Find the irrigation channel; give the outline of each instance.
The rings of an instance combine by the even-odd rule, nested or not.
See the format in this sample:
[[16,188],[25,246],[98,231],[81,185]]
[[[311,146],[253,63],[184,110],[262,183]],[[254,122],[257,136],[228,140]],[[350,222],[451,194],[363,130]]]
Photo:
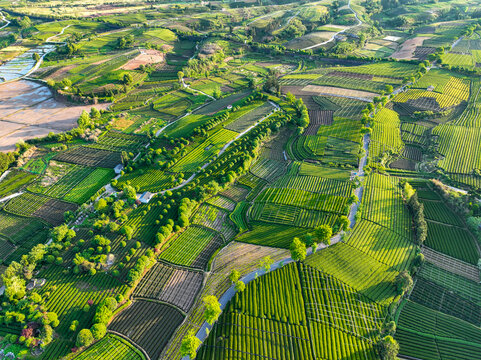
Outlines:
[[357,13],[353,9],[351,6],[351,0],[349,0],[348,5],[349,9],[354,13],[355,17],[358,22],[357,24],[346,28],[332,35],[332,36],[329,40],[307,47],[301,50],[306,50],[313,49],[318,47],[329,43],[335,40],[336,36],[337,36],[351,29],[359,26],[363,24],[362,20],[359,18]]

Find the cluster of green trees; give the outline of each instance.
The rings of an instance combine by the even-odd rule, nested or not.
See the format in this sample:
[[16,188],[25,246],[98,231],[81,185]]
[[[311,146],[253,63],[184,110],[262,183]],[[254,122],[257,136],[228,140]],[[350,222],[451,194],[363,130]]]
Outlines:
[[192,214],[192,213],[197,206],[198,205],[197,201],[193,200],[191,200],[188,198],[183,198],[180,203],[178,210],[178,225],[181,227],[186,227],[190,225],[189,219]]
[[418,245],[422,245],[425,240],[427,236],[427,223],[425,219],[424,212],[424,207],[422,203],[420,203],[416,192],[408,182],[404,182],[403,195],[406,201],[411,214],[413,218],[414,226]]
[[[104,337],[107,331],[107,326],[111,319],[115,310],[117,309],[119,303],[123,302],[123,296],[118,294],[117,298],[112,297],[108,297],[98,305],[94,316],[93,323],[90,329],[81,329],[77,335],[76,344],[79,348],[91,345],[96,340],[98,340]],[[78,321],[74,320],[70,328],[70,329],[75,332]]]
[[310,122],[308,110],[304,103],[302,98],[297,99],[292,93],[288,92],[286,95],[287,103],[293,106],[296,111],[297,115],[298,134],[302,134],[307,127],[308,127]]
[[19,336],[15,335],[9,336],[8,341],[12,343],[17,342],[27,347],[31,348],[39,346],[44,347],[48,345],[53,339],[53,328],[57,327],[59,323],[57,315],[53,312],[49,312],[45,305],[45,299],[34,289],[27,293],[26,283],[33,279],[33,274],[36,268],[45,262],[51,248],[55,249],[55,247],[41,244],[33,247],[27,255],[23,255],[19,263],[13,260],[2,275],[5,288],[5,299],[0,310],[0,325],[16,323],[23,327]]
[[130,269],[127,276],[127,280],[130,285],[133,286],[141,279],[144,274],[155,262],[155,256],[154,252],[150,249],[148,249],[145,254],[139,258],[133,268]]
[[225,55],[222,49],[219,49],[212,54],[199,58],[190,59],[187,64],[188,65],[181,70],[187,77],[208,77],[211,71],[215,70],[223,61],[225,59]]

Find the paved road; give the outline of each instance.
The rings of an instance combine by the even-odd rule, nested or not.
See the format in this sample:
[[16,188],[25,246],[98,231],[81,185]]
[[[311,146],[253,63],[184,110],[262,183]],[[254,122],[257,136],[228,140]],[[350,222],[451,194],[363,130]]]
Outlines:
[[[364,171],[364,167],[367,163],[368,151],[370,137],[367,133],[363,139],[365,154],[360,161],[358,171],[352,173],[352,178],[357,175],[358,177],[363,178],[365,174]],[[219,299],[221,310],[224,310],[228,302],[233,298],[236,293],[236,288],[232,285]],[[198,331],[196,336],[201,342],[205,341],[213,325],[204,322]],[[257,278],[257,277],[265,275],[267,272],[263,269],[257,269],[241,278],[241,280],[246,284]],[[278,269],[287,264],[293,262],[292,258],[289,256],[273,264],[270,270],[271,271]],[[352,205],[348,216],[351,222],[351,230],[353,227],[355,222],[354,220],[359,207],[360,202]],[[330,244],[333,245],[341,241],[342,237],[340,233],[331,238]],[[363,186],[361,186],[355,191],[360,201],[362,196]],[[319,244],[316,250],[317,251],[327,248],[328,246],[324,244]],[[313,252],[312,248],[310,248],[306,251],[308,256],[312,254]],[[185,357],[181,360],[189,360],[189,357]]]

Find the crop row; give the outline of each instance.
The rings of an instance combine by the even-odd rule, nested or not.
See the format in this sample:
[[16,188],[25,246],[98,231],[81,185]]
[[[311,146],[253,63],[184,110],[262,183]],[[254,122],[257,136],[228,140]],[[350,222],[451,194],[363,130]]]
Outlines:
[[472,264],[477,264],[479,257],[479,253],[474,239],[468,231],[462,228],[440,224],[429,221],[428,224],[428,234],[425,245],[435,250],[456,258]]
[[217,195],[210,198],[206,201],[206,203],[225,210],[230,212],[234,210],[236,206],[236,202],[235,202],[229,198],[226,197],[221,195]]
[[427,247],[423,247],[423,253],[427,262],[431,263],[438,267],[450,272],[461,276],[467,279],[477,282],[479,281],[479,271],[477,266],[468,263],[457,259],[452,257],[433,250]]
[[102,135],[94,146],[108,150],[117,151],[123,150],[128,151],[138,151],[141,146],[147,142],[147,138],[139,135],[135,135],[122,133],[113,131],[107,131]]
[[156,263],[142,279],[135,289],[133,295],[134,297],[149,298],[166,302],[175,305],[187,313],[193,304],[197,294],[199,292],[203,282],[203,276],[201,272],[182,269],[160,263]]
[[340,68],[335,70],[347,72],[363,74],[368,74],[378,76],[384,76],[398,78],[403,78],[407,76],[410,76],[417,71],[417,66],[414,64],[403,63],[397,62],[375,62],[375,63],[357,66]]
[[460,219],[457,214],[452,211],[444,202],[439,201],[435,201],[423,200],[422,203],[424,207],[424,212],[426,219],[428,219],[443,223],[462,227],[464,225]]
[[361,215],[363,219],[369,220],[390,229],[392,231],[404,237],[411,238],[411,218],[407,208],[404,204],[399,194],[395,193],[394,190],[389,190],[366,186],[363,192],[363,209]]
[[[123,294],[127,291],[127,286],[122,284],[114,278],[104,273],[100,273],[93,277],[87,273],[76,275],[69,273],[65,274],[62,267],[52,265],[38,275],[47,279],[47,283],[39,292],[42,296],[46,296],[46,307],[57,314],[61,323],[57,329],[58,333],[67,334],[70,325],[73,320],[79,320],[79,329],[89,327],[95,311],[95,305],[88,312],[84,312],[84,308],[88,303],[90,299],[94,305],[99,304],[104,298],[110,295]],[[94,288],[95,292],[84,290]]]
[[455,293],[450,289],[424,279],[425,278],[418,278],[409,299],[430,308],[458,318],[471,323],[479,327],[481,324],[481,307],[478,305],[462,297]]
[[247,130],[247,129],[272,111],[273,107],[269,102],[266,102],[248,112],[227,125],[225,128],[231,130],[241,133]]
[[5,207],[6,211],[13,214],[23,216],[32,216],[34,212],[39,209],[48,202],[50,198],[47,197],[29,193],[23,193],[23,194],[10,200]]
[[369,298],[380,304],[388,304],[392,301],[396,294],[396,290],[394,284],[394,279],[397,275],[397,271],[384,264],[383,264],[357,249],[344,243],[338,243],[322,251],[318,252],[307,258],[305,263],[335,277]]
[[84,178],[78,183],[65,195],[64,200],[74,202],[78,204],[82,204],[86,201],[102,187],[110,181],[114,174],[112,169],[96,168],[88,175]]
[[371,300],[358,293],[352,288],[341,282],[335,278],[307,265],[301,265],[302,287],[305,295],[307,316],[312,321],[330,326],[366,340],[370,342],[376,342],[378,333],[386,315],[384,307],[372,302]]
[[31,182],[37,175],[24,171],[20,170],[11,170],[3,179],[0,183],[0,197],[3,197],[13,192],[17,189]]
[[0,234],[6,237],[15,244],[21,244],[34,234],[40,232],[45,226],[39,221],[32,219],[27,219],[10,214],[4,211],[0,211]]
[[454,273],[447,271],[428,262],[425,262],[422,267],[419,276],[431,282],[433,282],[443,287],[450,289],[462,297],[471,301],[481,306],[481,285],[477,282],[473,281]]
[[118,152],[114,152],[100,149],[96,149],[91,147],[80,146],[66,151],[58,154],[54,159],[60,161],[94,167],[114,168],[117,165],[121,163],[121,154]]
[[400,271],[405,269],[410,265],[410,261],[413,257],[415,252],[415,248],[414,244],[411,240],[393,232],[386,228],[366,220],[361,220],[357,225],[346,243],[360,250],[386,265],[395,267]]
[[[401,138],[399,115],[395,111],[385,108],[384,108],[376,114],[374,118],[373,130],[371,136],[371,142],[382,144],[384,148],[399,154],[404,147],[404,144]],[[383,156],[379,149],[383,147],[370,147],[370,156],[374,158]]]
[[249,211],[249,217],[250,219],[300,227],[314,228],[322,224],[327,224],[331,226],[334,224],[337,219],[337,215],[330,213],[313,210],[304,209],[290,205],[286,205],[267,203],[255,203]]
[[479,127],[481,124],[481,117],[480,110],[481,104],[479,100],[479,96],[481,92],[481,82],[478,78],[474,78],[471,82],[471,90],[470,88],[471,95],[468,101],[467,106],[459,118],[455,119],[453,122],[453,124],[461,126],[472,127]]
[[351,195],[353,188],[351,183],[345,181],[341,181],[314,176],[298,176],[286,175],[277,180],[273,185],[278,188],[299,189],[315,193],[320,193],[328,195],[334,195],[347,197]]
[[460,344],[458,341],[442,338],[442,339],[420,334],[420,333],[403,329],[398,329],[395,337],[400,346],[400,350],[399,354],[427,360],[440,360],[444,359],[471,360],[477,358],[481,349],[478,345],[464,343]]
[[471,174],[474,169],[481,169],[481,154],[478,150],[481,145],[481,128],[467,127],[447,124],[443,124],[433,129],[433,135],[439,136],[439,144],[438,151],[445,157],[439,162],[439,166],[450,172],[465,174]]
[[113,319],[108,328],[120,333],[129,338],[144,349],[151,359],[158,359],[164,348],[177,328],[182,322],[184,318],[180,311],[168,305],[150,301],[136,300],[132,305],[123,311]]
[[189,152],[176,163],[172,169],[172,171],[179,172],[194,172],[205,163],[213,156],[219,153],[222,148],[231,140],[232,140],[237,136],[236,132],[224,129],[221,129],[212,135],[203,142]]
[[66,194],[74,187],[76,186],[87,177],[92,173],[93,169],[87,167],[76,165],[73,169],[63,176],[54,184],[44,188],[42,193],[49,196],[57,198],[62,198]]
[[201,260],[205,260],[204,257],[209,254],[204,254],[204,250],[208,248],[209,244],[216,241],[217,233],[204,227],[196,226],[190,226],[178,236],[172,239],[167,245],[160,255],[160,258],[169,262],[180,265],[189,266],[194,266],[198,262],[200,256]]
[[268,188],[261,193],[256,199],[256,203],[271,203],[285,205],[290,205],[302,208],[338,213],[346,213],[346,203],[347,199],[345,197],[336,195],[330,195],[308,192],[308,191],[291,188]]
[[147,169],[143,169],[126,174],[120,178],[118,184],[123,184],[129,182],[133,186],[139,189],[139,192],[149,191],[156,192],[173,187],[179,178],[174,174],[166,172],[165,171],[153,168],[149,168]]
[[84,351],[79,355],[75,357],[75,360],[144,360],[145,356],[141,352],[128,342],[120,337],[113,334],[108,334],[108,335]]
[[207,340],[201,348],[196,358],[204,360],[222,360],[226,359],[237,360],[256,360],[260,358],[271,359],[282,359],[291,360],[312,358],[312,350],[309,338],[309,332],[307,326],[302,326],[285,323],[263,318],[259,318],[247,315],[234,313],[222,314]]
[[267,181],[272,181],[276,179],[285,173],[285,169],[287,164],[285,161],[281,161],[265,158],[261,158],[256,161],[253,165],[250,170],[252,174]]

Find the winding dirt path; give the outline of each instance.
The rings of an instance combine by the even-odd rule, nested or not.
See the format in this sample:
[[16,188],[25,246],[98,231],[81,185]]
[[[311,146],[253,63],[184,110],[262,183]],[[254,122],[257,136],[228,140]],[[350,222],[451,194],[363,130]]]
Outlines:
[[348,6],[350,10],[354,13],[355,17],[358,22],[356,25],[351,26],[336,33],[328,40],[302,49],[303,50],[307,50],[316,48],[326,44],[334,41],[336,36],[345,32],[350,29],[357,27],[363,24],[363,23],[358,16],[358,14],[352,9],[351,4],[351,0],[349,0]]

